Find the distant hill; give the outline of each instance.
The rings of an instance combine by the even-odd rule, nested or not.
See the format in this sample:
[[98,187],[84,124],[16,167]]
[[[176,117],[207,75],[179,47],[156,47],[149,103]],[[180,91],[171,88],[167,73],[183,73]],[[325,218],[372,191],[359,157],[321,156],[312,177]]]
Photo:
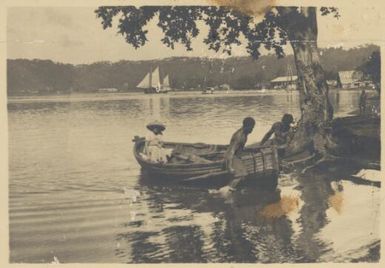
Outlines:
[[[91,64],[77,65],[57,63],[47,60],[7,59],[7,73],[8,85],[7,90],[9,95],[50,94],[77,92],[93,92],[101,88],[116,88],[124,92],[136,91],[135,87],[150,69],[151,67],[160,66],[161,77],[169,74],[171,86],[177,90],[197,89],[201,87],[229,84],[232,89],[250,89],[267,82],[278,76],[283,76],[287,74],[287,66],[291,65],[292,70],[295,70],[292,54],[280,60],[273,55],[267,55],[255,60],[249,57],[234,57],[223,60],[191,57],[175,57],[158,60],[138,61],[100,62]],[[329,79],[334,78],[339,70],[353,70],[358,68],[362,63],[366,61],[373,51],[379,51],[379,47],[374,45],[369,45],[347,50],[340,48],[321,49],[321,61]]]

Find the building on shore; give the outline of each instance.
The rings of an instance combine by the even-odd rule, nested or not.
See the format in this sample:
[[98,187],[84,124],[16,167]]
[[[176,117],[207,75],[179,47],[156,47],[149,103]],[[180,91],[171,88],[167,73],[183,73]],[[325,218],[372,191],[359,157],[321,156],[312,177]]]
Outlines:
[[341,82],[341,87],[345,89],[346,88],[358,88],[359,86],[359,81],[362,80],[363,76],[362,72],[351,70],[347,71],[342,71],[338,72],[339,78]]
[[345,89],[349,88],[353,89],[354,88],[374,88],[374,85],[372,81],[368,80],[366,80],[362,72],[360,71],[351,70],[349,71],[341,71],[338,73],[339,77],[339,79],[341,82],[341,87]]
[[280,76],[270,81],[270,84],[272,88],[277,89],[296,89],[298,77],[295,75],[291,76]]
[[96,92],[118,92],[118,89],[114,88],[101,88],[96,90],[98,91]]

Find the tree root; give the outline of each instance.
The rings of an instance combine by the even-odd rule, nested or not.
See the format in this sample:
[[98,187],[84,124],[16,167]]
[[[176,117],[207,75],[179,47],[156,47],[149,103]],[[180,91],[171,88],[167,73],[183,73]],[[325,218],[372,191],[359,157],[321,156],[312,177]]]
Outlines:
[[304,174],[311,169],[315,168],[317,166],[322,163],[327,161],[331,161],[340,160],[353,162],[353,163],[362,165],[362,168],[369,169],[380,170],[381,166],[379,162],[367,160],[364,160],[351,157],[337,156],[330,153],[327,153],[322,155],[322,157],[313,164],[302,169],[300,173]]
[[324,154],[321,159],[318,160],[313,164],[304,168],[303,170],[299,173],[304,174],[309,170],[316,167],[317,166],[323,162],[333,160],[346,159],[346,158],[333,155],[332,155],[328,153],[326,154]]

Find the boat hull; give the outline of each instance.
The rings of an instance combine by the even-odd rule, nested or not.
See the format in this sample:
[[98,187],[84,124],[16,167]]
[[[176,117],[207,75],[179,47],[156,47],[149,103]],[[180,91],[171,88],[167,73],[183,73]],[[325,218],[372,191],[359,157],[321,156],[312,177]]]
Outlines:
[[[221,173],[220,177],[227,177],[231,175],[228,173],[224,173],[225,167],[224,154],[227,148],[226,145],[199,144],[177,143],[164,143],[165,148],[174,148],[177,150],[182,150],[187,154],[193,154],[201,156],[204,155],[209,156],[214,160],[209,163],[166,163],[164,164],[151,162],[143,158],[141,155],[144,145],[144,138],[136,138],[134,147],[134,154],[137,161],[141,167],[143,172],[160,178],[173,179],[178,179],[178,180],[209,174]],[[249,178],[276,177],[279,172],[278,156],[275,148],[273,146],[269,147],[265,147],[258,151],[253,150],[244,154],[241,158],[247,170]]]
[[147,94],[163,94],[168,93],[169,90],[158,90],[155,88],[148,88],[144,90],[144,93]]

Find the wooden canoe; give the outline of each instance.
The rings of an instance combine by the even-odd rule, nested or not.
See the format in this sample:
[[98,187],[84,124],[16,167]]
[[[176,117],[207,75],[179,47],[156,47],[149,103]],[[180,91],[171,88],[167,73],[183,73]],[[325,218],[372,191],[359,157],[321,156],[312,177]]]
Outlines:
[[[145,142],[144,138],[136,137],[133,139],[134,145],[134,155],[142,170],[148,173],[161,177],[176,179],[184,179],[209,174],[214,174],[229,175],[225,169],[224,153],[226,152],[228,145],[220,145],[197,143],[184,143],[164,142],[164,148],[172,149],[182,155],[187,156],[193,156],[191,162],[187,157],[185,162],[181,162],[155,163],[145,159],[143,153]],[[241,158],[247,169],[248,177],[260,178],[263,177],[276,177],[279,172],[279,164],[277,152],[275,146],[270,145],[266,146],[255,146],[251,149],[246,149]],[[201,158],[205,161],[200,161]]]

